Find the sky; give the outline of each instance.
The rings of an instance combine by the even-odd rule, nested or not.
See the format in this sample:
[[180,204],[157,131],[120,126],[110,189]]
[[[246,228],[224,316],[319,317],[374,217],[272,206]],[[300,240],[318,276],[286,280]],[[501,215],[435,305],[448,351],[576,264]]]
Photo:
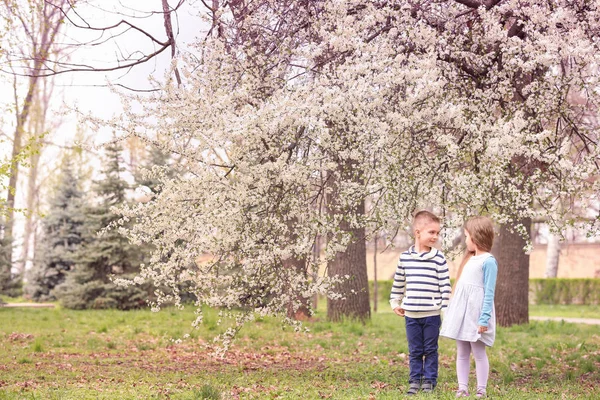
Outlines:
[[[125,33],[123,27],[107,32],[93,31],[77,28],[72,23],[82,25],[86,23],[93,27],[103,27],[113,25],[125,18],[161,41],[166,41],[162,13],[161,0],[89,0],[78,4],[77,13],[71,12],[62,32],[64,36],[59,39],[64,44],[80,44],[94,40],[103,44],[91,46],[82,46],[70,51],[70,62],[105,68],[115,66],[120,55],[141,51],[147,54],[156,50],[157,46],[151,43],[143,34],[131,29]],[[133,88],[143,90],[151,88],[148,78],[151,74],[160,79],[165,73],[170,63],[170,48],[155,58],[131,69],[108,72],[75,72],[57,75],[54,79],[55,86],[52,104],[54,117],[62,120],[61,133],[54,138],[61,144],[72,140],[77,124],[77,114],[67,112],[75,107],[83,113],[90,113],[98,117],[109,118],[121,111],[121,104],[118,96],[107,87],[109,83],[120,84]],[[198,35],[201,34],[196,1],[187,0],[174,16],[173,25],[178,46],[181,50]],[[14,104],[12,88],[12,78],[5,73],[0,83],[0,103],[4,106]],[[5,118],[2,130],[12,135],[13,118]],[[96,144],[106,142],[104,134],[93,138]],[[20,92],[24,94],[26,78],[21,78]],[[170,5],[175,6],[179,0],[169,0]],[[8,146],[4,143],[3,150]]]
[[[110,72],[81,72],[60,74],[54,77],[54,87],[48,119],[59,127],[50,133],[47,140],[55,144],[44,149],[41,162],[43,174],[50,175],[57,168],[61,147],[73,145],[77,130],[81,127],[80,114],[89,114],[99,118],[109,119],[123,111],[119,96],[109,88],[109,84],[120,84],[134,89],[145,90],[152,88],[149,79],[151,75],[160,80],[168,70],[171,59],[170,48],[151,60],[130,69]],[[76,12],[70,13],[58,42],[69,45],[93,42],[102,43],[92,46],[86,45],[73,47],[69,54],[69,62],[104,68],[116,66],[120,55],[141,51],[146,54],[154,52],[157,47],[145,35],[132,29],[118,28],[109,32],[94,31],[77,28],[74,24],[91,26],[96,28],[114,25],[124,19],[139,27],[160,41],[166,41],[161,0],[79,0]],[[0,71],[0,159],[6,160],[12,149],[11,139],[15,128],[13,77]],[[185,51],[186,45],[202,34],[200,19],[198,15],[200,3],[196,0],[187,0],[172,18],[173,28],[179,50]],[[94,133],[87,144],[95,153],[100,150],[102,144],[112,139],[112,131],[104,129]],[[16,207],[23,207],[25,202],[25,187],[19,186]],[[21,103],[26,89],[27,77],[20,77],[18,89]],[[23,217],[17,214],[15,232],[18,236],[22,228]],[[0,68],[6,69],[6,58],[0,54]],[[99,165],[97,158],[92,157],[92,166],[95,170]],[[173,8],[180,0],[168,0]],[[23,167],[20,173],[23,179],[27,172]],[[0,43],[0,48],[7,48],[7,42]],[[3,198],[7,193],[0,193]]]
[[[106,32],[78,28],[74,25],[89,25],[95,28],[110,26],[126,19],[161,41],[166,41],[161,0],[80,0],[75,12],[70,13],[58,42],[68,45],[90,43],[102,43],[94,46],[85,45],[74,47],[69,52],[69,62],[107,68],[117,65],[120,56],[138,51],[148,54],[156,51],[157,47],[143,34],[132,29],[119,28]],[[54,87],[49,120],[61,126],[48,137],[57,147],[45,149],[44,157],[51,160],[55,159],[60,147],[71,145],[80,124],[81,114],[89,114],[99,118],[109,119],[123,111],[119,96],[109,88],[108,84],[120,84],[134,89],[147,90],[152,88],[148,78],[152,75],[161,81],[171,62],[170,48],[151,60],[130,69],[107,72],[73,72],[54,76]],[[172,20],[178,48],[185,52],[186,45],[202,34],[197,0],[187,0],[174,15]],[[0,110],[7,110],[0,115],[0,141],[4,132],[4,142],[0,143],[0,157],[5,158],[10,154],[11,143],[5,138],[14,134],[14,110],[14,98],[12,88],[12,76],[0,72]],[[94,133],[87,145],[101,145],[112,138],[112,131],[104,129]],[[19,89],[21,102],[26,88],[27,78],[21,76]],[[0,68],[5,69],[6,64],[0,55]],[[168,0],[171,6],[175,6],[179,0]]]
[[[65,89],[65,102],[69,108],[75,106],[82,112],[89,112],[98,117],[108,118],[122,111],[119,96],[106,87],[108,83],[119,84],[138,90],[147,90],[152,87],[149,81],[151,74],[160,81],[169,67],[171,59],[169,48],[148,62],[129,69],[110,72],[86,72],[61,75],[56,83]],[[162,14],[156,12],[162,11],[161,0],[104,0],[100,2],[96,0],[95,3],[102,3],[102,8],[89,5],[83,9],[78,9],[78,15],[95,27],[114,25],[125,17],[116,10],[123,10],[129,20],[159,40],[166,41]],[[82,48],[73,54],[74,61],[102,67],[114,67],[120,54],[129,54],[139,51],[148,54],[156,51],[157,45],[152,43],[143,34],[131,29],[120,36],[99,46]],[[187,0],[172,20],[178,46],[181,50],[199,34],[197,11],[192,2]],[[97,33],[83,30],[70,26],[64,34],[74,43],[100,37]],[[106,141],[105,134],[95,138],[97,144]],[[73,22],[81,24],[81,20],[73,15]],[[175,6],[178,0],[169,0],[171,6]],[[121,32],[125,29],[119,28],[113,32]]]

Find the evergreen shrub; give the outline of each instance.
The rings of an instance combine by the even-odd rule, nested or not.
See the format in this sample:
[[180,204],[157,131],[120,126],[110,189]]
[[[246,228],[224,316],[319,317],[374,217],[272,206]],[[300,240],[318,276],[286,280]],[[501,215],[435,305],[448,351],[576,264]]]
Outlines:
[[[530,304],[539,304],[558,305],[565,304],[588,305],[596,305],[600,304],[600,279],[596,278],[536,278],[529,281],[530,300]],[[378,281],[378,298],[380,305],[388,302],[393,281],[391,280]],[[373,298],[373,281],[369,282],[370,297]]]
[[[114,308],[124,310],[146,307],[152,291],[138,286],[121,287],[113,283],[113,278],[132,278],[139,272],[141,264],[145,262],[148,250],[133,244],[114,227],[122,226],[123,222],[118,222],[121,217],[113,208],[132,203],[127,196],[129,185],[122,177],[125,173],[121,156],[122,148],[118,143],[109,143],[105,147],[101,179],[94,181],[93,190],[94,200],[83,209],[81,229],[81,241],[72,257],[73,265],[65,275],[64,281],[55,287],[49,294],[59,300],[63,307],[73,309],[109,309]],[[113,227],[103,233],[103,228]]]
[[600,279],[594,278],[539,278],[535,279],[530,279],[530,303],[539,304],[566,304],[589,305],[596,305],[600,304]]

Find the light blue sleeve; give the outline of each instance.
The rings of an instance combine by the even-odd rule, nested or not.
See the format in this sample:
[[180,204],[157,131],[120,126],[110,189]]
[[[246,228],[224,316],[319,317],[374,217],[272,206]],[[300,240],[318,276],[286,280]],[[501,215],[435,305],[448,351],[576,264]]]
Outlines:
[[495,257],[489,257],[484,261],[483,266],[484,288],[484,300],[481,315],[478,321],[478,325],[487,327],[490,319],[494,303],[494,298],[498,267]]

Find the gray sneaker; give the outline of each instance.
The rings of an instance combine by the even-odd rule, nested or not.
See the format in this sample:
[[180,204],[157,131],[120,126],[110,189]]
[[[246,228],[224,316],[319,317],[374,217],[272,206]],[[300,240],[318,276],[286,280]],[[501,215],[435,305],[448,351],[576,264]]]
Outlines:
[[433,392],[435,386],[434,386],[432,382],[426,381],[422,384],[421,388],[424,393],[429,393]]
[[420,389],[420,383],[418,382],[409,382],[409,388],[405,395],[407,395],[411,396],[412,395],[416,395]]

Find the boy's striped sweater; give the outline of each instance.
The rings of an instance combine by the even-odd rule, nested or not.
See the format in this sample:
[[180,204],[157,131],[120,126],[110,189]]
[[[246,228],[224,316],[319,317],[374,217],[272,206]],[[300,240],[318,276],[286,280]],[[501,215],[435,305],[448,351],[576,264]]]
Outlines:
[[448,306],[451,290],[448,266],[443,253],[433,247],[429,252],[417,253],[413,246],[401,254],[396,270],[390,297],[390,302],[392,309],[402,307],[405,311],[405,315],[412,318],[420,318],[437,315]]

